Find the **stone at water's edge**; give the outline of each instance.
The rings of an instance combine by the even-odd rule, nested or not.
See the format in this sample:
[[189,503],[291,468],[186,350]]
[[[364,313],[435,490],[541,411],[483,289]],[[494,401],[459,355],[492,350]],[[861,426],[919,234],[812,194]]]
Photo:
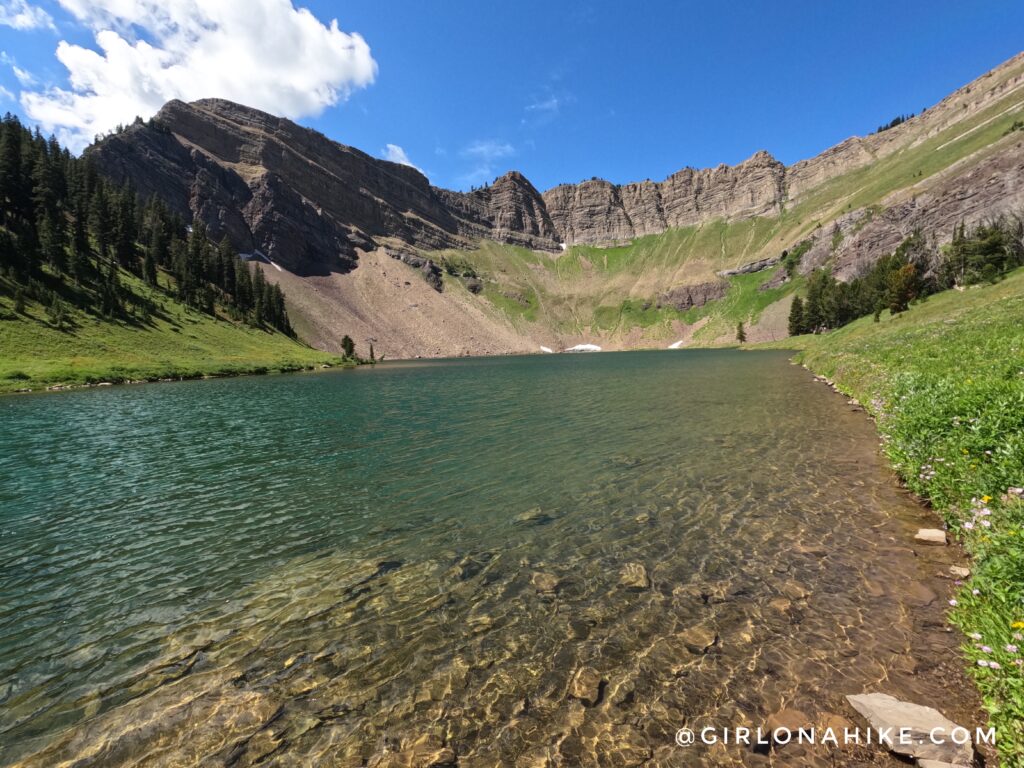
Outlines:
[[947,539],[945,531],[938,529],[920,529],[915,536],[915,540],[923,543],[943,546],[947,544]]
[[[951,737],[953,730],[961,727],[944,717],[937,709],[899,700],[887,694],[873,693],[857,695],[847,695],[847,700],[868,722],[875,731],[890,729],[892,742],[885,745],[893,752],[920,760],[955,766],[971,766],[973,762],[973,743],[955,744]],[[901,728],[911,729],[906,744],[901,740],[899,734]],[[930,738],[933,733],[937,735],[935,739]]]

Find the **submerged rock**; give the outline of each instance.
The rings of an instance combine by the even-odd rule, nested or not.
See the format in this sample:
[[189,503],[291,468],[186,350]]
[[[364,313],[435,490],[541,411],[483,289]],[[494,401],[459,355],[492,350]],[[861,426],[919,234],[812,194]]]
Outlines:
[[534,507],[513,517],[514,522],[519,525],[530,526],[547,524],[555,518],[549,514],[544,512],[540,507]]
[[[770,715],[766,722],[766,727],[773,747],[781,747],[796,739],[798,731],[802,728],[806,729],[811,727],[812,723],[811,718],[802,711],[795,709],[785,708]],[[779,734],[784,737],[780,739],[775,738],[776,731],[787,731],[792,735],[787,739],[784,734]]]
[[649,588],[651,584],[646,567],[642,564],[634,562],[624,564],[620,572],[619,586],[633,590],[645,590]]
[[568,693],[569,697],[577,699],[589,706],[595,705],[600,698],[603,681],[599,673],[591,667],[585,666],[577,669],[570,682]]
[[557,590],[560,584],[560,579],[556,576],[552,574],[541,572],[534,572],[531,578],[531,584],[539,594],[554,594]]
[[[889,729],[892,736],[891,742],[886,743],[890,750],[902,756],[957,766],[971,766],[973,762],[973,745],[967,731],[945,717],[936,709],[922,705],[901,701],[887,694],[872,693],[857,695],[847,695],[847,700],[868,722],[874,730]],[[955,728],[968,734],[967,743],[957,745],[952,737]],[[900,728],[909,730],[909,736],[905,739],[900,738]]]
[[679,633],[677,637],[690,652],[696,654],[702,654],[706,653],[708,649],[714,646],[718,640],[718,635],[714,630],[706,625],[697,625]]

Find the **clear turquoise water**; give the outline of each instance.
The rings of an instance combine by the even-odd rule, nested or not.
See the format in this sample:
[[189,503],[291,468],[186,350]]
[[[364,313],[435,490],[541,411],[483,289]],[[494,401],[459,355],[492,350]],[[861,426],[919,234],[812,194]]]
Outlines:
[[[935,578],[949,553],[907,550],[915,528],[928,519],[881,466],[871,422],[778,353],[695,351],[480,359],[382,365],[353,371],[118,388],[0,399],[0,757],[3,763],[101,765],[358,765],[406,750],[449,746],[465,765],[561,764],[572,765],[686,764],[671,734],[687,723],[754,723],[784,704],[815,712],[841,711],[841,695],[880,683],[921,696],[942,696],[944,681],[912,668],[913,653],[952,651],[954,638],[921,626],[942,627],[943,582]],[[602,679],[596,706],[568,695],[571,677],[585,665]],[[620,571],[644,567],[649,585],[623,586]],[[711,633],[711,647],[692,650],[694,627]],[[701,759],[743,764],[743,755],[722,752]]]

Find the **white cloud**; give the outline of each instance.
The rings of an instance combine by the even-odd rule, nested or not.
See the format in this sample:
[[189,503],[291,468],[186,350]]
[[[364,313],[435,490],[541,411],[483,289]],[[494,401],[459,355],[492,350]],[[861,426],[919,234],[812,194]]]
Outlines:
[[85,146],[95,135],[132,121],[136,116],[149,117],[172,97],[188,101],[209,97],[226,98],[293,119],[315,114],[347,98],[351,91],[373,83],[378,67],[365,40],[358,34],[341,31],[335,19],[325,26],[307,9],[297,8],[287,0],[58,0],[65,10],[93,33],[98,51],[61,41],[55,55],[69,72],[69,87],[22,93],[21,101],[27,115],[77,150]]
[[514,148],[507,142],[492,139],[490,140],[478,140],[465,147],[462,153],[464,156],[476,158],[491,162],[504,157],[511,156],[514,152]]
[[0,100],[9,101],[14,101],[15,97],[13,93],[8,89],[2,85],[0,85]]
[[491,181],[496,175],[495,170],[499,160],[512,156],[515,152],[512,145],[504,141],[494,139],[476,140],[461,150],[460,155],[474,162],[471,170],[459,177],[458,181],[464,186],[472,186]]
[[530,112],[549,113],[553,114],[558,112],[561,104],[560,99],[554,95],[547,98],[531,103],[526,106],[526,111]]
[[425,172],[412,162],[403,148],[399,145],[388,143],[381,152],[381,156],[386,160],[414,168],[422,173]]
[[21,68],[16,65],[12,65],[12,70],[19,82],[24,87],[30,87],[35,84],[35,77],[29,72]]
[[25,0],[0,0],[0,26],[8,26],[20,31],[24,31],[43,28],[55,29],[53,20],[49,13],[43,9],[32,5]]

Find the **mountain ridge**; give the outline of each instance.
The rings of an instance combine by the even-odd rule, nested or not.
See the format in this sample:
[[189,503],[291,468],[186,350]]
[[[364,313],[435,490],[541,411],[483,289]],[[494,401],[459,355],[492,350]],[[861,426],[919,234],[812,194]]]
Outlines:
[[[601,325],[616,307],[661,305],[661,297],[697,293],[714,302],[726,291],[721,274],[754,262],[776,264],[784,251],[809,240],[801,271],[832,264],[841,280],[850,278],[918,227],[936,242],[949,238],[952,222],[1000,213],[1022,201],[1020,142],[1002,132],[1024,109],[1024,52],[904,122],[867,136],[851,137],[813,157],[786,166],[762,149],[738,164],[704,169],[683,168],[658,182],[648,180],[619,185],[598,178],[538,191],[523,173],[511,170],[483,188],[462,192],[436,187],[417,169],[374,157],[282,118],[219,99],[168,103],[149,124],[140,122],[98,142],[87,151],[105,175],[133,183],[144,197],[155,193],[182,216],[203,219],[215,240],[227,235],[238,250],[273,263],[266,277],[284,282],[301,331],[304,322],[312,340],[333,351],[344,328],[358,329],[353,337],[393,356],[507,352],[598,339],[623,348],[688,337],[695,331],[677,316],[658,316],[654,330]],[[418,289],[423,279],[446,296],[440,303]],[[706,328],[701,342],[723,343],[723,330]],[[775,270],[767,286],[778,289],[790,276]],[[402,263],[366,259],[374,251],[401,259]],[[424,315],[412,324],[398,315],[423,310]],[[363,263],[368,271],[357,280],[344,280]],[[768,312],[777,327],[785,307]]]

